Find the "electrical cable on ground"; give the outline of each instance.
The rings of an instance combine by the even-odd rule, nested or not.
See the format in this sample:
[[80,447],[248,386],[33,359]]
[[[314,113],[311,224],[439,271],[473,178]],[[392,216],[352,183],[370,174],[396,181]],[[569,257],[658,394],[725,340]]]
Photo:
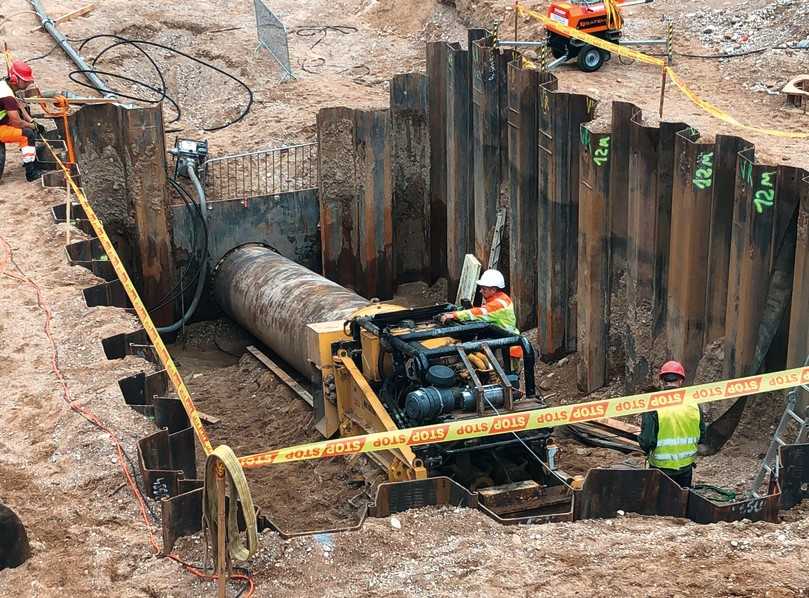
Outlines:
[[[86,38],[78,48],[79,52],[89,43],[97,39],[110,38],[118,41],[104,48],[96,57],[93,62],[93,67],[100,57],[109,50],[115,47],[127,44],[132,45],[139,49],[142,53],[147,54],[140,46],[147,46],[162,49],[176,54],[219,73],[237,83],[246,91],[248,98],[246,105],[238,116],[224,124],[213,127],[203,128],[204,131],[209,132],[220,130],[239,122],[247,115],[251,108],[254,100],[253,92],[249,86],[240,79],[213,64],[197,58],[171,46],[150,41],[126,38],[112,34],[98,34]],[[86,87],[94,88],[91,84],[74,80],[76,82]],[[165,84],[163,83],[163,89],[158,93],[165,94]],[[148,84],[137,82],[148,89]],[[127,78],[119,75],[118,78],[125,79]],[[71,75],[78,72],[74,70]],[[162,71],[160,77],[162,82]],[[151,100],[142,100],[148,102]]]
[[322,26],[303,26],[293,29],[292,32],[301,37],[308,37],[321,36],[308,48],[311,50],[324,40],[330,31],[345,35],[358,32],[358,28],[350,25],[324,25]]
[[[15,260],[12,247],[4,237],[0,236],[0,275],[28,285],[34,290],[37,300],[37,305],[45,317],[43,329],[51,349],[51,368],[60,386],[62,398],[69,408],[80,415],[94,426],[108,435],[117,455],[117,461],[132,495],[135,499],[142,520],[146,526],[149,542],[156,555],[161,553],[149,519],[150,510],[146,501],[126,463],[129,459],[121,442],[113,431],[88,408],[79,404],[72,398],[66,378],[59,365],[58,348],[51,329],[53,314],[44,299],[41,287],[21,269]],[[208,574],[172,554],[165,557],[178,563],[187,571],[195,576],[210,581],[218,578],[214,575]],[[244,582],[248,597],[252,596],[255,588],[254,580],[249,574],[230,575],[230,579]],[[18,273],[10,273],[5,271],[10,263]]]

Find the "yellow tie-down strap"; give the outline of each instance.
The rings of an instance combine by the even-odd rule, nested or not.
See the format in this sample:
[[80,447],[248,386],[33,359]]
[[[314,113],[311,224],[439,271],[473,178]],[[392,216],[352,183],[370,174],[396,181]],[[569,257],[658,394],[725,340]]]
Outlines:
[[[536,19],[569,37],[581,40],[591,45],[621,56],[633,59],[643,63],[661,67],[685,96],[696,106],[715,118],[719,119],[734,127],[766,135],[785,138],[800,139],[809,138],[809,132],[804,133],[780,130],[744,124],[728,113],[722,110],[710,102],[698,96],[671,67],[667,66],[664,60],[618,45],[568,26],[561,24],[538,12],[525,8],[518,4],[517,9],[518,14]],[[531,68],[537,68],[536,64],[523,58],[525,64]]]
[[681,388],[527,411],[357,436],[293,446],[238,458],[244,469],[274,464],[396,449],[427,444],[442,443],[584,422],[614,417],[620,417],[658,410],[688,403],[698,404],[780,390],[809,384],[809,366],[759,375]]
[[149,314],[105,230],[102,223],[97,216],[83,192],[76,184],[67,168],[47,141],[42,139],[64,174],[66,180],[78,199],[122,285],[146,332],[159,359],[174,387],[200,443],[206,455],[210,454],[213,449],[209,438],[203,426],[190,394]]

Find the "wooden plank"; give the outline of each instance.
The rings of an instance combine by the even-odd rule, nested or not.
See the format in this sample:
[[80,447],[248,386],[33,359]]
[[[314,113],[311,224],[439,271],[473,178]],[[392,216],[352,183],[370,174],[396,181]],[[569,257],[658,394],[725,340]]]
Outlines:
[[464,305],[465,300],[471,305],[475,297],[477,286],[477,280],[479,279],[481,270],[481,264],[477,258],[471,254],[467,254],[464,259],[463,266],[459,282],[457,294],[455,298],[455,305]]
[[578,261],[577,316],[579,364],[577,372],[578,386],[584,392],[590,392],[605,385],[607,381],[607,361],[609,321],[608,311],[610,291],[609,249],[610,239],[608,195],[609,197],[611,134],[602,132],[592,133],[586,125],[582,125],[580,144],[580,183],[578,217]]
[[[55,24],[59,24],[79,17],[86,16],[96,8],[97,4],[95,1],[89,4],[58,17],[51,20]],[[34,33],[43,29],[42,24],[30,30],[29,33]]]
[[446,161],[447,167],[447,224],[446,228],[448,285],[448,298],[454,297],[457,291],[464,255],[474,252],[474,201],[473,154],[471,84],[471,65],[469,52],[461,49],[460,44],[451,44],[448,49],[447,94],[447,107],[446,111],[447,131]]
[[737,153],[751,144],[742,139],[734,136],[716,135],[715,147],[712,209],[710,224],[708,270],[706,290],[706,300],[705,345],[725,336],[725,319],[727,303],[731,243],[732,239]]
[[198,410],[197,413],[201,420],[212,425],[218,424],[221,420],[221,418],[210,415],[204,412]]
[[668,254],[672,266],[668,271],[666,329],[671,356],[685,365],[688,383],[692,381],[703,350],[705,327],[705,291],[707,283],[711,216],[713,209],[713,182],[715,147],[713,143],[698,143],[699,133],[693,130],[677,135],[675,145],[673,192],[671,210],[671,232]]
[[438,232],[446,230],[447,218],[446,189],[447,174],[446,155],[446,141],[447,73],[448,69],[447,60],[448,45],[443,42],[427,42],[428,114],[430,150],[429,194],[431,231],[437,232],[430,236],[430,250],[431,283],[447,275],[446,235]]
[[626,333],[624,339],[626,366],[625,384],[628,391],[633,392],[647,385],[652,380],[651,369],[655,307],[655,274],[657,247],[658,178],[657,173],[660,130],[643,124],[639,114],[630,124],[629,146],[630,152],[628,175],[628,201],[626,268]]
[[632,424],[623,420],[612,418],[607,418],[600,420],[596,420],[589,423],[613,431],[618,434],[623,434],[629,437],[633,436],[636,437],[640,434],[641,429],[639,425]]
[[312,395],[264,353],[254,346],[251,345],[246,347],[247,351],[251,353],[254,357],[271,371],[300,398],[306,402],[312,407],[314,403]]
[[393,252],[396,271],[395,282],[399,284],[404,282],[421,281],[430,282],[430,211],[430,147],[427,93],[427,77],[420,73],[410,73],[403,75],[395,75],[391,83],[390,105],[392,156],[391,160],[393,193]]
[[510,188],[509,248],[511,298],[514,302],[518,328],[522,330],[533,328],[537,322],[536,299],[538,294],[537,261],[538,230],[537,217],[538,182],[537,177],[538,151],[538,139],[539,75],[534,69],[522,69],[517,61],[509,65],[509,136]]

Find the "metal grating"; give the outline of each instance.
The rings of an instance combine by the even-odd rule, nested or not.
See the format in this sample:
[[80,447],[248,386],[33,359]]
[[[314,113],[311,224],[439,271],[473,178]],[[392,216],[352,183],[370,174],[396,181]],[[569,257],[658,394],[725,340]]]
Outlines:
[[243,200],[305,190],[316,189],[319,185],[317,143],[309,143],[210,159],[205,164],[205,177],[206,195],[210,201],[239,199]]

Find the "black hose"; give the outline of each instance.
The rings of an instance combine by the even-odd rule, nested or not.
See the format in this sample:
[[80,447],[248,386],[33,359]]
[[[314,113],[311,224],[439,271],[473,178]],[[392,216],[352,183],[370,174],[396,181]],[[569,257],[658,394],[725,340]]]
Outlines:
[[333,31],[344,35],[357,32],[358,30],[356,27],[348,25],[327,25],[323,26],[303,26],[292,30],[292,32],[301,37],[313,37],[319,33],[321,37],[311,45],[309,49],[312,49],[324,40],[330,31]]
[[193,264],[194,270],[190,280],[197,281],[201,274],[202,266],[206,259],[208,248],[208,233],[207,224],[201,213],[201,209],[197,203],[193,201],[188,192],[184,189],[172,179],[168,181],[178,192],[186,203],[186,207],[191,213],[197,217],[196,221],[201,225],[203,232],[203,245],[200,258],[196,257],[196,226],[194,229],[194,236],[191,244],[195,248],[194,259],[189,262],[178,284],[155,306],[149,309],[150,313],[155,311],[182,296],[191,285],[185,286],[186,281],[189,280],[188,273],[191,269]]
[[[234,81],[244,88],[248,95],[248,100],[246,106],[238,116],[224,124],[213,127],[203,128],[206,132],[220,130],[239,122],[249,113],[253,103],[253,93],[249,86],[240,79],[210,63],[197,58],[170,46],[145,40],[130,39],[111,34],[98,34],[85,39],[79,47],[78,51],[82,50],[86,44],[96,39],[107,38],[112,38],[118,41],[102,50],[93,62],[93,65],[108,50],[119,45],[128,44],[132,45],[139,49],[142,53],[147,54],[140,45],[158,48],[174,53],[215,71]],[[149,88],[165,96],[165,84],[162,74],[154,61],[150,57],[150,60],[159,73],[163,86],[163,90],[156,90],[149,85],[136,80],[135,82],[145,88]],[[117,75],[119,79],[134,81],[130,78]],[[123,96],[129,99],[141,99],[128,96]],[[140,100],[153,103],[152,100]],[[90,72],[101,72],[94,70]],[[91,87],[87,83],[85,86]]]
[[76,69],[67,74],[72,82],[92,89],[96,88],[92,85],[76,78],[76,76],[90,73],[123,80],[145,88],[161,95],[158,99],[150,99],[125,93],[115,89],[109,88],[112,93],[119,97],[150,104],[156,104],[161,102],[165,99],[169,101],[172,105],[177,114],[168,124],[176,122],[181,117],[181,112],[179,107],[175,100],[166,94],[165,91],[152,86],[141,81],[108,71],[103,71],[96,69]]

